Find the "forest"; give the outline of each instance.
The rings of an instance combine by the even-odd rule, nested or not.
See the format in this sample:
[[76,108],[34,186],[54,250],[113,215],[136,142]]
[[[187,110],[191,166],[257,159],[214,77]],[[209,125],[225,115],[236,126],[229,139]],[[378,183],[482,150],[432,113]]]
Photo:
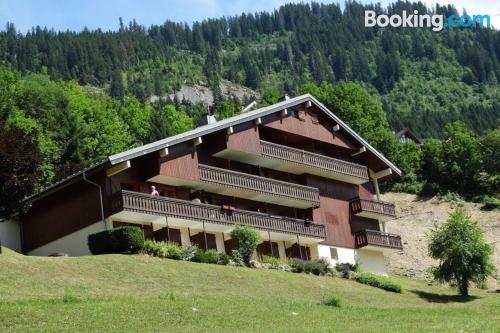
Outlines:
[[[309,91],[344,120],[404,171],[404,177],[387,188],[418,193],[456,193],[466,198],[497,204],[500,187],[498,152],[500,148],[500,34],[499,30],[446,29],[438,33],[428,29],[363,28],[364,11],[369,9],[390,14],[417,9],[421,13],[438,13],[448,16],[459,12],[452,6],[426,7],[422,4],[399,1],[385,7],[348,1],[343,8],[337,4],[287,4],[274,11],[211,19],[189,25],[168,21],[163,24],[146,27],[135,21],[126,24],[119,18],[116,31],[89,30],[60,32],[37,26],[25,34],[17,32],[14,23],[9,23],[0,33],[0,184],[1,199],[0,216],[12,214],[23,198],[83,168],[103,160],[108,155],[193,128],[207,106],[169,98],[181,85],[202,84],[212,88],[217,118],[223,118],[237,114],[248,102],[221,93],[221,79],[256,90],[262,97],[258,105],[272,104],[284,93],[294,95]],[[400,144],[391,133],[408,126],[426,141],[424,145]]]

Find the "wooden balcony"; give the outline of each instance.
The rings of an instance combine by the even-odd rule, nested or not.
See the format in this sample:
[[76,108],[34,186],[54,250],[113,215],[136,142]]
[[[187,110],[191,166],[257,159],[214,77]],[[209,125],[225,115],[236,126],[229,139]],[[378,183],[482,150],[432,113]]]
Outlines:
[[351,210],[354,215],[359,216],[375,219],[382,221],[386,221],[392,219],[396,217],[395,206],[394,204],[381,201],[373,200],[362,199],[358,197],[351,200],[350,203]]
[[369,180],[367,167],[365,166],[315,153],[261,140],[259,153],[242,151],[229,148],[215,154],[216,156],[255,165],[296,174],[301,174],[305,173],[342,181],[354,184],[361,184],[365,183]]
[[319,206],[319,190],[315,188],[286,182],[240,172],[200,164],[199,167],[200,180],[205,183],[217,185],[206,189],[210,191],[242,197],[260,201],[270,202],[302,208]]
[[206,222],[213,224],[229,226],[240,225],[250,226],[259,229],[284,234],[304,236],[309,238],[322,239],[326,238],[325,226],[320,224],[312,223],[307,223],[303,220],[271,215],[257,212],[236,209],[228,211],[219,206],[188,201],[165,197],[153,196],[141,193],[129,191],[122,191],[112,198],[111,205],[114,213],[125,211],[138,213],[183,220]]
[[371,230],[362,230],[355,233],[355,244],[356,248],[371,247],[379,247],[399,250],[403,249],[401,238],[399,235],[397,235]]
[[337,159],[314,153],[265,141],[261,141],[261,152],[263,156],[288,162],[300,164],[309,168],[316,169],[316,171],[311,171],[310,173],[335,179],[342,180],[360,184],[367,182],[369,180],[367,167],[362,165]]

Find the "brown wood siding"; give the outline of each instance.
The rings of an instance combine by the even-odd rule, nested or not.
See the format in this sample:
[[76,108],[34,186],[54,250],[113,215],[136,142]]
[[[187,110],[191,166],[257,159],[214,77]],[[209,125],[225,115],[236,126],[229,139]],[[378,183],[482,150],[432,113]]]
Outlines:
[[317,187],[320,191],[320,207],[313,210],[313,219],[316,223],[320,223],[326,225],[327,236],[323,244],[332,245],[350,248],[355,248],[355,241],[354,232],[367,227],[374,230],[379,230],[378,221],[354,216],[350,213],[349,200],[359,195],[370,199],[373,197],[371,185],[367,184],[361,185],[356,185],[309,175],[305,175],[306,181],[308,186]]
[[242,127],[240,131],[232,134],[228,136],[227,143],[227,148],[242,151],[256,155],[260,155],[260,141],[258,127],[251,124],[253,123],[248,123],[248,126]]
[[188,142],[174,146],[169,148],[169,154],[160,160],[160,169],[159,174],[172,177],[191,180],[195,181],[199,180],[198,161],[196,149],[191,142]]
[[158,158],[158,154],[152,154],[142,157],[140,157],[131,161],[131,167],[110,177],[106,177],[104,186],[105,198],[106,216],[113,214],[108,208],[110,203],[109,199],[112,195],[121,191],[122,189],[140,192],[149,193],[150,184],[146,183],[146,180],[158,174],[159,170]]
[[334,124],[331,122],[326,121],[320,118],[320,123],[317,122],[313,119],[317,119],[315,111],[306,111],[303,121],[294,116],[287,116],[282,118],[277,114],[272,115],[267,118],[265,123],[263,126],[280,130],[286,132],[331,144],[345,148],[354,149],[359,146],[355,144],[352,140],[348,139],[346,135],[340,132],[334,132],[331,128]]
[[32,206],[27,213],[21,215],[22,226],[23,230],[23,251],[30,251],[57,239],[97,222],[101,219],[99,199],[99,192],[97,188],[83,181],[79,181],[53,194],[34,202]]

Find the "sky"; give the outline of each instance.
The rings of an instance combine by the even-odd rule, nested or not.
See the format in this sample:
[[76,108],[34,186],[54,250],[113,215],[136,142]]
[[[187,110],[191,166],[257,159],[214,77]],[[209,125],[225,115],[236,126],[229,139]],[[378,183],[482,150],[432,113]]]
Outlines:
[[[0,0],[0,29],[4,29],[7,22],[13,23],[20,32],[24,33],[32,27],[37,25],[63,31],[68,30],[79,31],[86,27],[90,29],[114,30],[118,29],[118,18],[122,17],[125,23],[135,19],[138,23],[148,26],[154,24],[160,24],[168,20],[190,23],[208,18],[231,16],[247,12],[270,11],[289,1],[281,0],[124,0]],[[426,4],[431,5],[437,2],[442,3],[452,3],[461,11],[464,7],[469,14],[489,14],[493,24],[496,28],[500,27],[500,1],[496,0],[483,1],[463,0],[422,0]],[[393,1],[389,0],[374,1],[370,0],[357,0],[363,3],[380,2],[384,5]],[[319,2],[343,2],[343,0],[337,1],[316,1]]]

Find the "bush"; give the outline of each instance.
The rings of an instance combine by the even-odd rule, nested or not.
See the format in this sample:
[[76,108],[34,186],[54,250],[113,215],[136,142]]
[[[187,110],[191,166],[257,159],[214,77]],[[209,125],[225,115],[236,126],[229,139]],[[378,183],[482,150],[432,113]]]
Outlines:
[[398,293],[402,293],[402,289],[400,285],[394,282],[388,278],[374,274],[366,272],[357,272],[355,275],[355,280],[361,283],[389,291]]
[[335,267],[335,270],[339,273],[340,277],[348,279],[351,277],[352,273],[357,271],[357,266],[355,263],[354,265],[349,263],[337,263]]
[[144,237],[140,228],[136,227],[120,227],[88,235],[88,246],[91,253],[95,255],[99,254],[120,253],[136,253],[140,251],[144,248]]
[[178,260],[183,259],[182,250],[177,244],[168,242],[161,242],[151,240],[147,240],[145,243],[143,252],[149,255],[161,258],[166,258]]
[[481,203],[485,206],[481,207],[485,210],[489,210],[500,209],[500,198],[494,196],[484,195],[480,195],[482,196],[477,196],[472,199],[472,201],[477,203]]
[[213,250],[204,251],[200,249],[198,249],[192,259],[193,262],[206,263],[216,264],[218,263],[219,255],[217,251]]
[[299,259],[294,259],[294,262],[292,264],[292,271],[297,273],[301,273],[303,272],[307,273],[311,273],[315,275],[324,275],[332,271],[330,270],[329,264],[326,260],[321,258],[322,259],[317,259],[312,261],[308,261]]
[[182,247],[181,250],[180,257],[181,255],[181,260],[187,261],[191,261],[195,257],[197,250],[198,252],[198,247],[195,245],[186,245]]
[[342,303],[341,304],[341,300],[334,296],[330,296],[323,300],[322,304],[328,306],[337,307],[341,307]]
[[245,266],[244,260],[239,251],[233,249],[231,254],[231,258],[232,260],[234,265],[239,266]]
[[235,246],[235,250],[239,255],[246,266],[249,266],[253,255],[257,247],[257,245],[260,239],[260,236],[256,230],[250,227],[242,226],[236,226],[231,232],[231,238],[233,239]]
[[230,261],[230,256],[225,253],[219,253],[219,257],[218,264],[223,265],[228,265]]
[[259,260],[262,264],[266,264],[272,269],[280,269],[280,267],[282,264],[280,258],[275,257],[271,256],[263,255],[259,258]]

